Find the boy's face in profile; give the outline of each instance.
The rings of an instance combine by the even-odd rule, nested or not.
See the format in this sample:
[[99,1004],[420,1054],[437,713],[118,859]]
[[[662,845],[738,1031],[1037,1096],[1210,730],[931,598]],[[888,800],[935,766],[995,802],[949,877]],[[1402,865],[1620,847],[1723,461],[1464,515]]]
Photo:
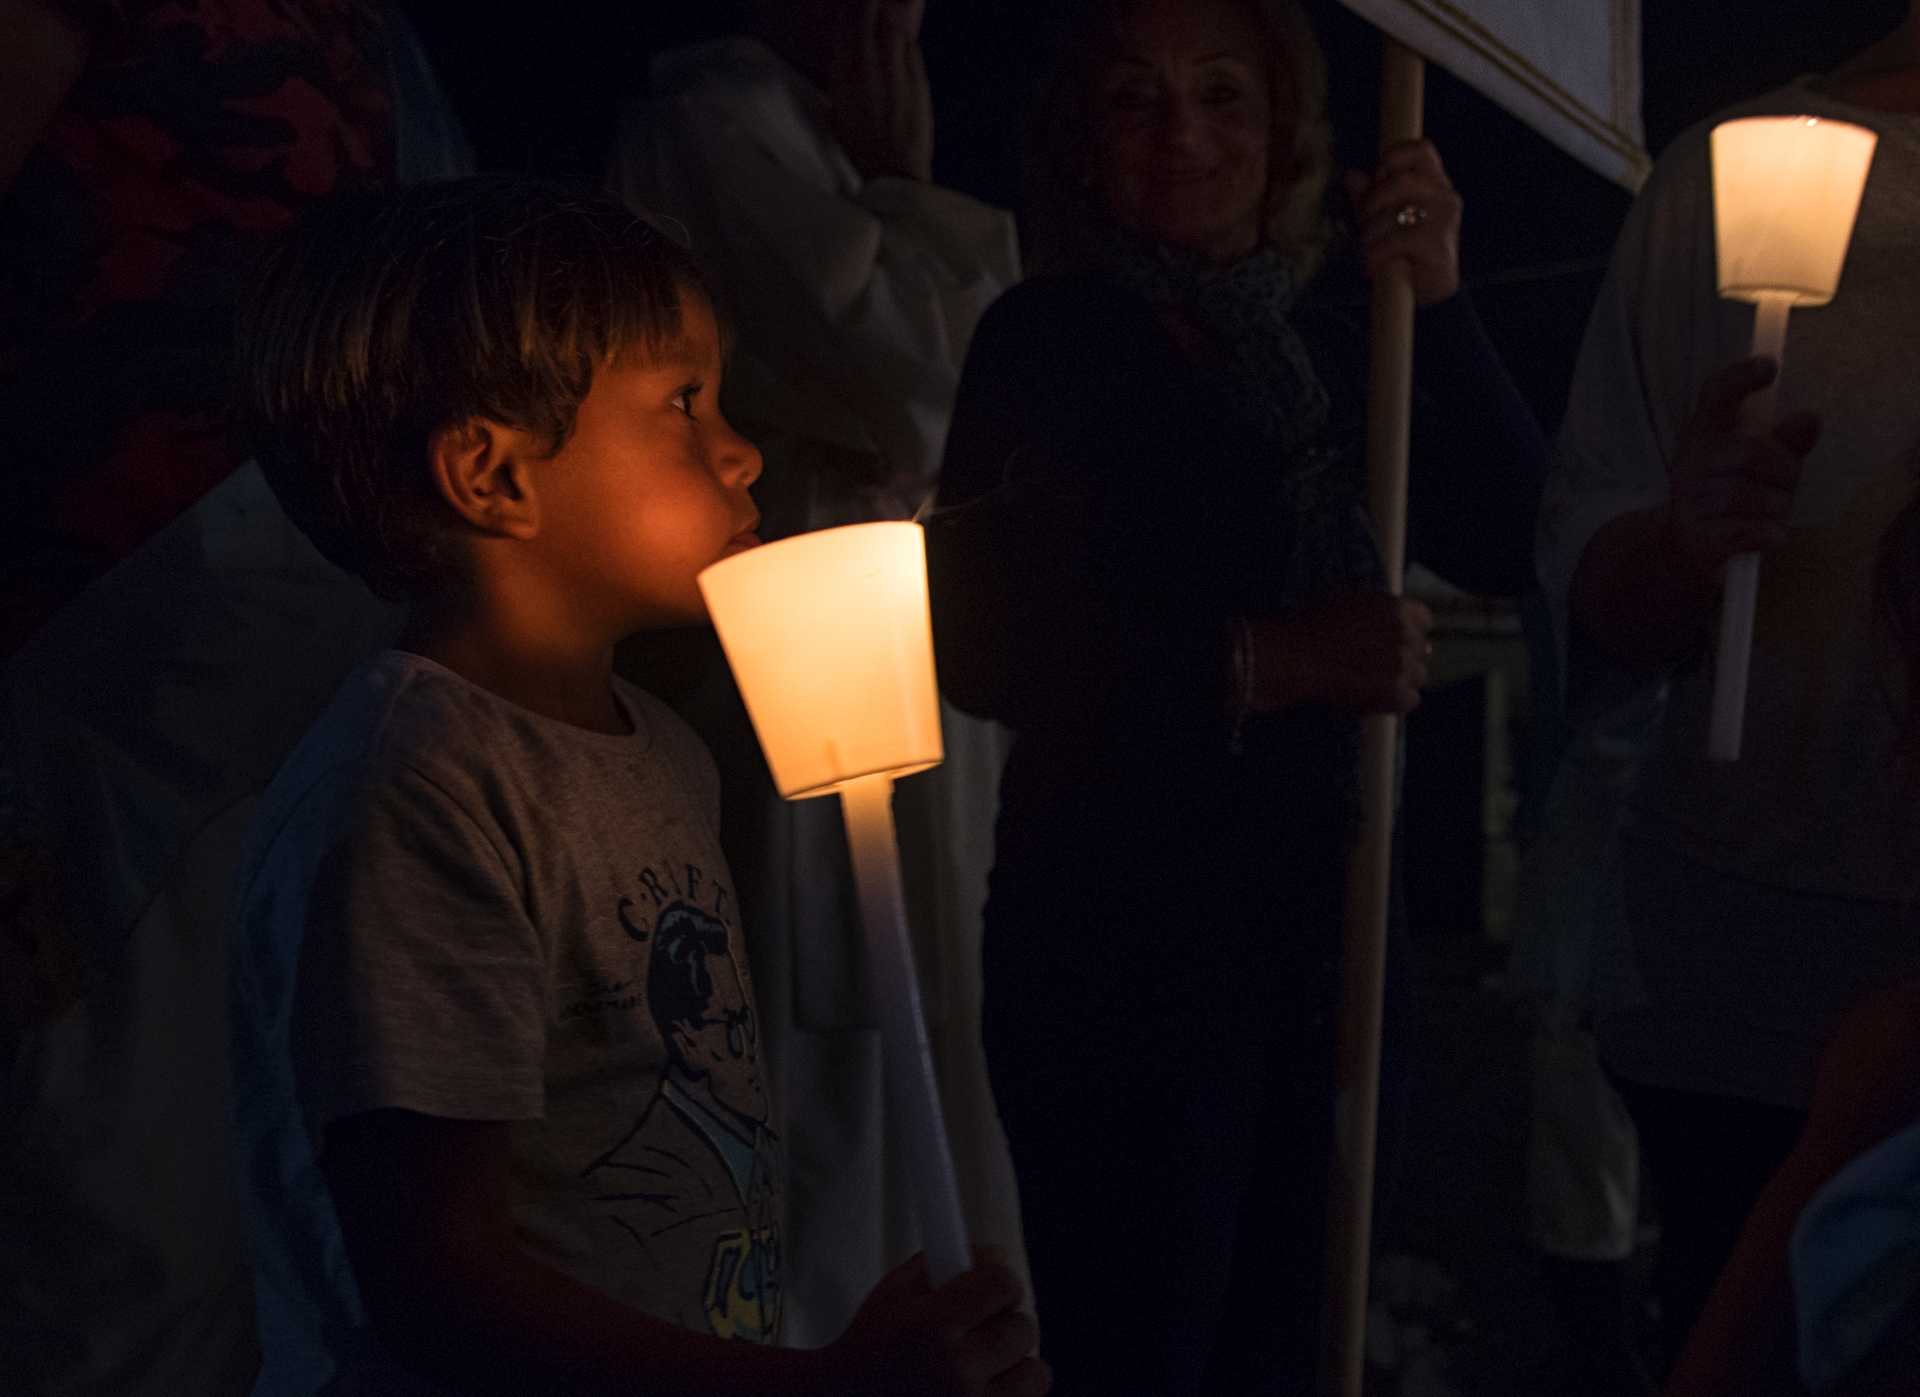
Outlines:
[[541,467],[539,544],[553,572],[565,580],[569,598],[594,617],[604,616],[621,632],[705,621],[706,608],[695,581],[700,570],[723,557],[757,544],[758,513],[748,490],[761,471],[760,453],[725,421],[717,405],[722,368],[719,332],[704,296],[684,292],[679,341],[655,358],[632,355],[599,370],[577,414],[575,430],[565,445]]

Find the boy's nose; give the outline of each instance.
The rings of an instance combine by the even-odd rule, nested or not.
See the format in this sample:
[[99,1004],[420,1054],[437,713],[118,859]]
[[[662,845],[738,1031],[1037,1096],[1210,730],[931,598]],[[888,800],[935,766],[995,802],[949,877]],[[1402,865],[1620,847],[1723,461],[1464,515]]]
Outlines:
[[751,442],[728,425],[727,432],[730,439],[723,448],[720,459],[727,483],[746,489],[754,484],[763,472],[764,464],[760,450]]

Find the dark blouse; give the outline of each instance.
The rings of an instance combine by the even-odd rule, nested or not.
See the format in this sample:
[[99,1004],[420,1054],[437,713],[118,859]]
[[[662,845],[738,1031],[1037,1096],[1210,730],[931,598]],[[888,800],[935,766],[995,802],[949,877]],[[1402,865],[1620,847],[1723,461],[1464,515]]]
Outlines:
[[[1333,402],[1324,449],[1335,461],[1304,495],[1284,489],[1274,450],[1237,421],[1207,377],[1175,344],[1143,301],[1096,275],[1031,280],[1004,296],[980,323],[963,374],[927,542],[941,686],[960,708],[1007,723],[1019,735],[1003,788],[1002,845],[1025,809],[1038,821],[1063,788],[1110,788],[1116,805],[1137,812],[1145,794],[1171,818],[1241,823],[1251,814],[1325,827],[1350,806],[1357,719],[1328,710],[1297,710],[1249,723],[1244,757],[1229,753],[1224,712],[1228,683],[1228,617],[1278,609],[1303,511],[1363,508],[1364,307],[1309,304],[1295,318]],[[1483,593],[1515,593],[1530,585],[1532,524],[1547,447],[1464,294],[1418,316],[1409,552],[1458,585]]]

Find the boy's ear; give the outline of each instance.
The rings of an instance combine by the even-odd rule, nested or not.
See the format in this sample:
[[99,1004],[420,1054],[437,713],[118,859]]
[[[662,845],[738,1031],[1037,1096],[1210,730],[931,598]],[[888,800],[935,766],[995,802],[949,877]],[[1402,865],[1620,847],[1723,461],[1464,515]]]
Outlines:
[[538,441],[526,432],[478,417],[436,430],[428,441],[428,463],[434,489],[462,520],[485,534],[527,540],[539,533],[540,513],[529,464],[542,456]]

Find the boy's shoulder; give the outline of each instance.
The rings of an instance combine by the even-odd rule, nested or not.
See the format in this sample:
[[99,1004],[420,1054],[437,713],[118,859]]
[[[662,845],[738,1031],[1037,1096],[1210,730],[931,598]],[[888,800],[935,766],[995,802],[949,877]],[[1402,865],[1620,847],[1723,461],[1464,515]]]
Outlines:
[[286,759],[267,793],[266,805],[297,800],[314,787],[349,772],[361,779],[374,779],[413,767],[430,776],[446,776],[465,767],[485,767],[499,751],[502,702],[430,660],[400,650],[388,650],[369,660],[350,673]]
[[665,703],[632,685],[615,680],[616,691],[634,730],[621,737],[591,732],[536,715],[420,655],[390,649],[351,673],[284,763],[263,797],[254,822],[258,854],[312,805],[327,806],[328,820],[351,819],[355,807],[396,786],[423,787],[510,844],[521,845],[547,831],[564,838],[570,805],[617,802],[630,817],[645,820],[650,802],[675,815],[693,804],[717,830],[718,779],[703,743]]

